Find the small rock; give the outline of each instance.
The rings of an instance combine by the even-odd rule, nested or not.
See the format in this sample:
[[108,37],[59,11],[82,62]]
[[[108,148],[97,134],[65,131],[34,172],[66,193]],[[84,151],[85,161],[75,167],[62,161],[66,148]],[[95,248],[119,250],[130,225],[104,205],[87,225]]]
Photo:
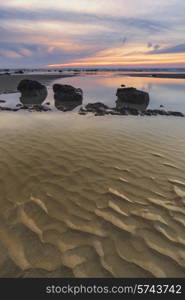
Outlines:
[[183,113],[175,111],[168,111],[168,114],[172,116],[183,117],[185,116]]
[[100,102],[96,102],[98,103],[90,103],[85,106],[86,110],[89,112],[98,112],[96,113],[101,112],[99,113],[105,112],[106,109],[108,109],[110,108],[106,105]]
[[79,114],[82,115],[86,115],[88,113],[84,111],[79,111]]

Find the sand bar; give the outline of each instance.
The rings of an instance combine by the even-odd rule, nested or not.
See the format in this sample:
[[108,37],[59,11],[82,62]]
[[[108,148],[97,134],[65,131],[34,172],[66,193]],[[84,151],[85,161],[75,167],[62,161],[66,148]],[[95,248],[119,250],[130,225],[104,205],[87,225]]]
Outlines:
[[126,75],[134,77],[147,77],[162,78],[166,78],[181,79],[185,79],[185,74],[167,73],[130,73],[126,74],[123,75]]

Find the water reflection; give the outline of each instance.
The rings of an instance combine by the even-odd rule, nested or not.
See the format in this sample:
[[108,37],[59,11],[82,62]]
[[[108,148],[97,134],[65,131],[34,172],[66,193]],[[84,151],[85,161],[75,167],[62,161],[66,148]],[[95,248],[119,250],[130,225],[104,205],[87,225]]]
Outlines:
[[55,94],[54,98],[55,100],[55,106],[58,110],[66,112],[64,111],[71,111],[77,107],[77,106],[82,105],[82,100],[72,101],[61,101],[60,98],[59,100]]
[[116,92],[117,88],[123,84],[130,88],[132,86],[138,89],[150,93],[150,102],[148,108],[154,109],[159,108],[161,104],[168,110],[176,110],[180,111],[185,112],[185,102],[183,101],[185,93],[185,80],[181,79],[146,77],[129,77],[122,74],[107,73],[88,76],[83,75],[69,78],[57,79],[56,81],[57,83],[70,84],[74,86],[79,86],[83,89],[84,93],[84,104],[96,102],[102,102],[111,107],[113,107],[115,103],[116,99]]

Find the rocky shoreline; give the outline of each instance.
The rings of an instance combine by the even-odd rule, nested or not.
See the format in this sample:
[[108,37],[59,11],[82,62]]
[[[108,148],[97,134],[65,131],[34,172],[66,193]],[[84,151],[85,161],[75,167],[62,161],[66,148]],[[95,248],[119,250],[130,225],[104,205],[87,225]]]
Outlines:
[[[92,113],[96,116],[114,115],[119,116],[126,116],[130,115],[137,116],[166,116],[185,117],[184,113],[177,111],[169,111],[164,109],[163,105],[160,106],[160,109],[147,109],[150,101],[149,93],[142,91],[138,90],[132,87],[126,87],[122,84],[121,88],[118,88],[116,94],[117,98],[115,107],[109,107],[105,104],[100,102],[93,103],[89,103],[85,106],[81,106],[78,112],[79,115],[87,115],[88,113]],[[20,102],[15,105],[17,106],[13,108],[6,106],[0,105],[0,111],[9,111],[16,112],[22,110],[26,110],[30,112],[36,111],[37,112],[45,112],[53,110],[49,107],[50,103],[48,102],[43,104],[48,94],[46,86],[37,81],[34,81],[29,79],[25,79],[20,81],[16,89],[21,93]],[[65,112],[68,111],[72,111],[76,107],[82,105],[83,99],[83,92],[80,88],[76,88],[70,85],[54,84],[53,87],[55,106],[58,110]],[[0,103],[5,103],[5,100],[0,100]]]

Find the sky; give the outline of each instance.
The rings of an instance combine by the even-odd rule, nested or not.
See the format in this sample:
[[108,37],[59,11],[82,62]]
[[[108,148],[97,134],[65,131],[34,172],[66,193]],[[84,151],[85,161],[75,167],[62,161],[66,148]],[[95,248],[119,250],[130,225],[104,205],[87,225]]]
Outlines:
[[185,0],[179,0],[66,0],[0,0],[0,68],[29,68],[94,67],[118,67],[129,68],[154,67],[158,68],[163,67],[185,67]]

